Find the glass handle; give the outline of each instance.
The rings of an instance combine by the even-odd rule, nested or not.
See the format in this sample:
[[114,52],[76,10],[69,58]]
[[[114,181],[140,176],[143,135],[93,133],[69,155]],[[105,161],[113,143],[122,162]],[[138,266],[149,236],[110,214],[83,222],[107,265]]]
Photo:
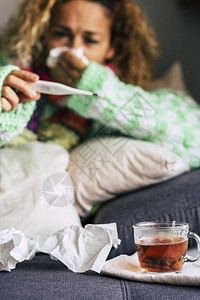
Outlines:
[[185,261],[192,262],[196,261],[199,257],[200,255],[200,238],[197,234],[193,232],[189,232],[188,234],[188,238],[192,238],[196,240],[197,244],[197,253],[195,257],[190,257],[186,256]]

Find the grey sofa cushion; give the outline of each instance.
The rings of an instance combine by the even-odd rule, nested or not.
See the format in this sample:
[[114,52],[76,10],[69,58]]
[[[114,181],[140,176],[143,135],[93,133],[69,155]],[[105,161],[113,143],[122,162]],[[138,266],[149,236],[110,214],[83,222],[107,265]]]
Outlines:
[[127,300],[162,299],[189,299],[191,296],[191,299],[195,300],[199,299],[200,288],[196,287],[173,286],[169,285],[143,283],[125,280],[118,278],[114,278],[101,275],[92,272],[88,272],[85,274],[79,274],[71,272],[62,264],[58,261],[52,261],[48,255],[39,253],[33,260],[24,262],[17,265],[17,268],[10,273],[6,272],[0,272],[0,300],[25,300],[29,299],[52,300],[83,300],[122,300],[129,299]]
[[66,299],[68,300],[93,299],[124,299],[125,292],[125,288],[123,287],[122,280],[102,277],[92,271],[85,274],[74,273],[68,270],[61,262],[57,261],[51,260],[49,256],[41,253],[35,256],[33,260],[24,262],[18,265],[11,273],[5,272],[0,273],[0,300],[13,300],[17,299],[21,300],[34,299],[49,300]]
[[[116,198],[104,204],[97,213],[93,221],[95,223],[105,223],[116,222],[117,224],[119,237],[122,241],[117,250],[113,249],[110,254],[109,259],[120,254],[131,254],[135,252],[135,248],[133,238],[133,233],[132,224],[139,221],[148,221],[152,220],[157,221],[170,221],[176,220],[177,222],[184,221],[190,223],[190,230],[200,234],[200,169],[196,169],[196,170],[189,172],[170,180],[138,190]],[[190,245],[194,245],[191,242]]]
[[180,286],[176,286],[160,284],[156,284],[137,282],[130,282],[130,281],[125,283],[128,287],[128,293],[131,295],[125,299],[132,300],[147,300],[145,299],[152,300],[180,300],[187,299],[198,300],[199,298],[200,292],[200,288],[198,287]]

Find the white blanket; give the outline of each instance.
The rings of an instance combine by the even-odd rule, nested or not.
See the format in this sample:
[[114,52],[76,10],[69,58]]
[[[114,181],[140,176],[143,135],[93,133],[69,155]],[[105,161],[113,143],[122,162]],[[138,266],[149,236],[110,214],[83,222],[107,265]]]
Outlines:
[[[112,246],[116,247],[119,243],[117,232],[116,224],[98,225],[88,225],[83,229],[77,210],[72,202],[68,202],[65,193],[72,195],[73,189],[70,180],[70,176],[66,171],[68,166],[69,156],[68,152],[62,147],[54,144],[35,142],[31,142],[24,145],[9,149],[7,148],[0,150],[0,271],[4,270],[9,271],[16,267],[17,263],[26,260],[32,259],[37,252],[41,252],[48,253],[51,257],[59,260],[69,268],[75,272],[83,272],[87,270],[92,270],[100,272],[110,251]],[[52,202],[52,198],[60,199],[59,206],[57,200]],[[61,197],[56,196],[61,192]],[[46,195],[51,196],[46,198]]]
[[[43,194],[44,184],[48,178],[55,174],[69,175],[66,171],[69,160],[69,153],[62,147],[54,144],[42,143],[34,141],[14,148],[5,148],[0,150],[0,230],[5,229],[14,228],[23,232],[27,237],[34,238],[38,235],[46,238],[68,225],[76,225],[81,226],[80,219],[77,210],[73,204],[65,205],[61,207],[57,207],[46,201]],[[53,190],[52,195],[56,194]]]

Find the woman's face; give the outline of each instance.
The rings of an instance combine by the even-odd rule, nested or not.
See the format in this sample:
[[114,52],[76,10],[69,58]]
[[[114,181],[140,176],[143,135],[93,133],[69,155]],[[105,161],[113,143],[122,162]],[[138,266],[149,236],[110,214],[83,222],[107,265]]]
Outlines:
[[110,44],[111,27],[112,21],[106,9],[101,5],[97,3],[84,0],[70,0],[69,2],[62,4],[57,8],[52,17],[50,28],[47,39],[48,50],[56,47],[69,46],[67,47],[78,48],[83,47],[85,56],[91,61],[94,61],[103,64],[107,60],[113,59],[114,51]]

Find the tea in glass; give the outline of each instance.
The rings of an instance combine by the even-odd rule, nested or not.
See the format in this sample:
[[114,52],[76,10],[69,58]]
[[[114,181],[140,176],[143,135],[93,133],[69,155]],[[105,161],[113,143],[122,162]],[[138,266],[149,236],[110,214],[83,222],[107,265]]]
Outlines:
[[[134,233],[134,239],[137,253],[141,269],[146,271],[159,273],[162,272],[176,272],[181,270],[185,261],[196,261],[200,254],[200,239],[198,235],[192,232],[189,232],[189,223],[177,223],[174,221],[172,222],[143,222],[137,223],[133,225]],[[190,237],[195,239],[197,243],[198,252],[196,256],[192,258],[186,258],[186,254],[188,246],[188,240]]]
[[141,268],[153,272],[174,272],[178,271],[182,268],[186,254],[188,244],[188,240],[177,236],[172,239],[160,238],[155,238],[147,240],[143,239],[136,245],[136,249],[140,263]]

